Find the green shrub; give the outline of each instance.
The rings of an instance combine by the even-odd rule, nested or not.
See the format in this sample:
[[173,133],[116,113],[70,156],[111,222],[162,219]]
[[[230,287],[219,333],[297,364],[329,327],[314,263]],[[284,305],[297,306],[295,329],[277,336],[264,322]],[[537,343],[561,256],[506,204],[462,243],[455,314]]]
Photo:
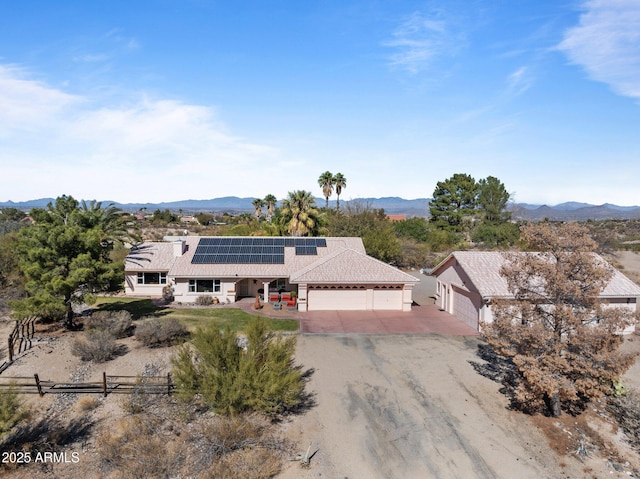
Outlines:
[[80,357],[81,360],[86,361],[105,362],[115,357],[119,348],[114,337],[109,331],[93,329],[86,332],[84,338],[78,338],[72,343],[71,352],[74,356]]
[[281,338],[268,331],[266,320],[257,316],[247,325],[247,352],[238,345],[236,336],[229,327],[222,331],[213,326],[198,329],[193,338],[192,345],[183,345],[172,360],[173,374],[181,398],[192,400],[197,397],[199,402],[219,413],[231,415],[248,411],[257,411],[273,415],[291,410],[302,403],[304,394],[304,378],[300,367],[293,364],[296,337]]
[[11,429],[28,416],[28,411],[23,405],[23,401],[19,396],[14,386],[12,386],[6,389],[4,388],[0,389],[0,439],[2,439]]
[[92,329],[109,332],[114,338],[123,338],[131,335],[133,330],[132,321],[132,315],[127,311],[121,310],[119,311],[99,311],[95,312],[85,320],[85,329],[90,330]]
[[135,330],[135,338],[148,347],[168,346],[176,344],[181,340],[189,335],[187,328],[178,320],[174,318],[155,318],[138,324]]
[[198,305],[204,306],[211,305],[213,304],[213,300],[212,296],[205,295],[201,295],[196,298],[195,304]]

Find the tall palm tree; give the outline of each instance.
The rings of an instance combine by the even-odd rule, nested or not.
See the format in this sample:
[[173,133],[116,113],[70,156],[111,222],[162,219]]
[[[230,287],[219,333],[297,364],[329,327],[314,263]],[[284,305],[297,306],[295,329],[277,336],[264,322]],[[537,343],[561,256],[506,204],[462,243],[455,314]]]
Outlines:
[[312,236],[318,230],[318,217],[319,213],[315,205],[315,199],[310,192],[302,190],[289,192],[287,198],[283,200],[281,210],[284,221],[288,225],[287,230],[293,236]]
[[347,180],[342,173],[337,173],[333,178],[333,182],[337,196],[337,203],[336,210],[339,210],[339,198],[343,188],[346,188],[347,184]]
[[333,192],[334,178],[332,172],[326,171],[322,174],[321,174],[318,180],[318,184],[322,189],[326,202],[327,209],[329,205],[329,198]]
[[267,217],[268,221],[271,221],[271,219],[275,210],[275,206],[277,202],[277,198],[273,195],[271,194],[267,194],[263,200],[265,204],[267,207]]
[[255,209],[255,213],[254,213],[257,219],[261,218],[262,212],[262,207],[265,206],[265,202],[261,199],[257,198],[252,201],[252,205],[253,205]]

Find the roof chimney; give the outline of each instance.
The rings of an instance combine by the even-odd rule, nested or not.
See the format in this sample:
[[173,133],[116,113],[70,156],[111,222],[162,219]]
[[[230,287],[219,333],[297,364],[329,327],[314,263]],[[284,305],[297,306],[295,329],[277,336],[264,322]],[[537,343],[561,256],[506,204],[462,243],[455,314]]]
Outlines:
[[183,254],[185,250],[186,241],[184,240],[177,240],[179,241],[174,241],[173,246],[174,257],[181,257]]

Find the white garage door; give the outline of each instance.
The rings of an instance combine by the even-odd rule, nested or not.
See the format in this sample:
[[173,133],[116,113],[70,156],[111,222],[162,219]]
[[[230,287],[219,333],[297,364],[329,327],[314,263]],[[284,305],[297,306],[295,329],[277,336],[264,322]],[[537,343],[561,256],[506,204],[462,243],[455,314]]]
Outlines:
[[471,297],[465,292],[454,287],[453,288],[453,315],[475,329],[478,330],[478,311]]
[[309,289],[307,295],[308,310],[366,310],[366,290],[362,289],[347,289],[343,290],[337,289]]
[[403,291],[400,289],[373,289],[373,310],[402,310],[403,300]]

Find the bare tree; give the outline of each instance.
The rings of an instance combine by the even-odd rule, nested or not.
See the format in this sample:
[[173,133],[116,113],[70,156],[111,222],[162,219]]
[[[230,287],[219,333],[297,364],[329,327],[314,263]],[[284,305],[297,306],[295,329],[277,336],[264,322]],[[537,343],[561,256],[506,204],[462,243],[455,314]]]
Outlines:
[[494,322],[485,327],[486,340],[498,354],[512,359],[517,379],[512,400],[515,407],[530,412],[546,411],[553,416],[560,416],[562,409],[574,413],[581,411],[589,401],[611,391],[612,382],[617,380],[633,363],[634,358],[617,351],[623,339],[619,333],[633,322],[634,316],[630,309],[606,304],[600,296],[614,274],[613,269],[595,251],[597,244],[589,237],[586,229],[576,224],[555,225],[547,222],[527,225],[522,228],[522,238],[535,253],[506,253],[507,259],[501,271],[513,298],[493,301]]

